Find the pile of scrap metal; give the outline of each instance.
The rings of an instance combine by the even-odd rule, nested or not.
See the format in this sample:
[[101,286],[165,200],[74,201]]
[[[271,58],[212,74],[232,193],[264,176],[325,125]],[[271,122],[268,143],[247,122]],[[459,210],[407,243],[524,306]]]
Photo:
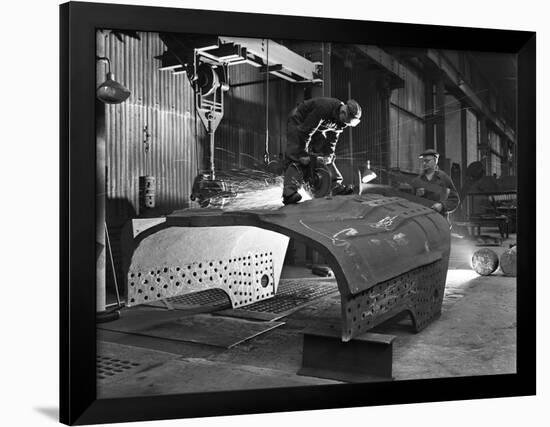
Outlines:
[[220,209],[186,209],[161,218],[132,220],[125,247],[128,306],[135,305],[210,288],[219,288],[226,292],[234,309],[275,296],[289,237],[303,242],[322,254],[335,275],[341,297],[342,341],[348,341],[395,315],[404,312],[410,313],[415,329],[420,330],[440,314],[448,265],[450,246],[450,230],[446,219],[428,207],[423,200],[411,195],[399,193],[387,187],[372,185],[365,194],[319,198],[273,210],[224,211]]

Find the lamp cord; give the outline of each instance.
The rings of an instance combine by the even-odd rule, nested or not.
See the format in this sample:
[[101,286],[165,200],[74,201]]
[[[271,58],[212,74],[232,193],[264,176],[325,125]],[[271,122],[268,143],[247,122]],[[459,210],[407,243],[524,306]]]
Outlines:
[[96,56],[96,60],[99,61],[103,61],[107,63],[108,69],[108,73],[112,72],[111,71],[111,64],[109,58],[105,57],[102,57]]

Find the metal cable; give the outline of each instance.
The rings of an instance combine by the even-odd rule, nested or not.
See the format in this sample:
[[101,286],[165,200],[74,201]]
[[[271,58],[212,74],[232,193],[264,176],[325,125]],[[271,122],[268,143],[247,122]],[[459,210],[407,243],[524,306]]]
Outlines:
[[[194,87],[195,82],[190,82],[191,86],[191,90],[193,91],[194,103],[194,120],[195,152],[196,168],[196,173],[199,174],[200,172],[199,153],[198,132],[197,121],[198,123],[197,102],[197,97],[196,90],[199,89]],[[196,60],[195,62],[195,73],[196,71]]]
[[267,65],[266,74],[266,120],[265,118],[266,126],[265,145],[264,162],[267,164],[269,161],[269,74],[270,76],[269,69],[269,39],[266,39],[266,67]]

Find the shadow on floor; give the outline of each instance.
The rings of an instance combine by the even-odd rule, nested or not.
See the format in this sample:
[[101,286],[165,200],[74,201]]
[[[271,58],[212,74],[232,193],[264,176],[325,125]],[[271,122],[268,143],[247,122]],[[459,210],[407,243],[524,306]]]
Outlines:
[[59,421],[59,408],[57,407],[39,407],[34,409],[36,412],[40,413],[48,418],[52,419],[55,421]]

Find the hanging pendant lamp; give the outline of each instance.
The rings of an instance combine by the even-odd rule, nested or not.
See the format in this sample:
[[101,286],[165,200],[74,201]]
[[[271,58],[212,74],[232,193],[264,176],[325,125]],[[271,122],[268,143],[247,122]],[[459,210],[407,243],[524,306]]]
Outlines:
[[131,94],[130,90],[125,87],[121,84],[116,81],[114,75],[111,71],[111,67],[110,60],[105,57],[95,57],[99,61],[103,61],[107,62],[108,66],[108,70],[106,74],[106,81],[98,87],[96,92],[98,99],[107,104],[118,104],[124,102]]

